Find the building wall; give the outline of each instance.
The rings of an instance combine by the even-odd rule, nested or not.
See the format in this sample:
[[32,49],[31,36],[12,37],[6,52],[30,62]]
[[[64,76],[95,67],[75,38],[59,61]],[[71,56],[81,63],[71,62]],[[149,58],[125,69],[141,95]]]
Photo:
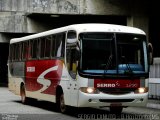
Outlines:
[[[0,0],[0,44],[2,47],[4,43],[6,52],[0,52],[1,59],[0,60],[0,79],[6,76],[7,72],[3,73],[1,68],[6,68],[7,62],[8,48],[8,44],[11,38],[23,36],[31,33],[35,33],[40,32],[64,25],[75,23],[90,22],[102,22],[106,23],[125,24],[125,25],[137,27],[143,29],[149,36],[148,23],[148,3],[144,0],[88,0]],[[60,17],[53,16],[58,14]],[[123,17],[122,19],[118,17]],[[124,21],[123,18],[126,18]],[[123,21],[125,22],[118,22]]]
[[0,32],[22,33],[31,33],[40,32],[45,30],[50,29],[48,25],[47,24],[35,19],[29,17],[27,16],[36,14],[47,15],[55,14],[64,15],[103,15],[107,17],[108,16],[125,16],[128,18],[127,21],[127,25],[129,26],[133,26],[141,28],[147,33],[148,33],[148,17],[146,13],[146,8],[142,7],[142,5],[146,4],[146,2],[142,0],[142,2],[136,0],[87,0],[1,0],[0,3]]
[[81,1],[80,3],[81,0],[1,0],[1,1],[0,5],[1,3],[0,10],[3,11],[9,11],[16,12],[33,13],[44,13],[63,14],[67,13],[74,14],[78,14],[80,9],[79,10],[80,5]]
[[22,12],[27,13],[49,13],[58,14],[106,14],[104,15],[109,14],[120,14],[122,15],[128,13],[128,9],[131,7],[128,5],[130,1],[120,0],[1,0],[0,3],[1,4],[0,9],[2,11]]

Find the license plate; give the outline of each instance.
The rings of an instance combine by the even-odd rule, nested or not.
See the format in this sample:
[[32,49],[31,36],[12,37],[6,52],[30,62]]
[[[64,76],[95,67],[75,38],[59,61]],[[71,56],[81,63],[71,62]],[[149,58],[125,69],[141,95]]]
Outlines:
[[111,103],[110,106],[113,107],[117,107],[122,106],[122,103]]

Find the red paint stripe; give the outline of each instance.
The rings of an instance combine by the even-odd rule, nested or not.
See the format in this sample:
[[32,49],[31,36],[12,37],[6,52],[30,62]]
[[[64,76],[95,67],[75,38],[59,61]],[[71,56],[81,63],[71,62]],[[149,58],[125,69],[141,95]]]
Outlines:
[[29,91],[36,91],[40,90],[43,86],[43,85],[37,82],[37,78],[45,71],[50,68],[54,66],[58,66],[58,69],[56,71],[52,71],[48,73],[44,76],[44,78],[50,80],[51,82],[51,84],[45,91],[41,92],[47,94],[51,94],[55,95],[56,90],[56,86],[59,84],[62,74],[63,62],[60,60],[35,60],[31,61],[27,61],[26,64],[25,72],[26,74],[26,82],[25,80],[26,85],[26,89]]
[[114,79],[116,80],[112,79],[104,79],[106,80],[102,79],[104,80],[100,79],[95,79],[94,82],[94,87],[99,88],[139,88],[140,86],[140,80],[138,79],[131,80],[129,79]]

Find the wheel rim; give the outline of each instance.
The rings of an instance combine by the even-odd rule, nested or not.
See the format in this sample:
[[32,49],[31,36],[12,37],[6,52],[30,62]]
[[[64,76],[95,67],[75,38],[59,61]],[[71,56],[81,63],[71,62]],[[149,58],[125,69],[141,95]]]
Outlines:
[[60,108],[62,113],[66,111],[66,108],[64,99],[64,95],[62,94],[60,97]]

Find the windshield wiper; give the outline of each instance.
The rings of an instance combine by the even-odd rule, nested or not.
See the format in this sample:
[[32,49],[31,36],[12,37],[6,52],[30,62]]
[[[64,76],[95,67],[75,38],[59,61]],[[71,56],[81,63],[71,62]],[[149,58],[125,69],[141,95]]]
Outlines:
[[104,74],[108,72],[107,71],[112,62],[113,55],[110,55],[108,59],[107,63],[104,70]]
[[128,62],[128,61],[125,56],[122,56],[122,60],[123,58],[125,62],[124,62],[128,70],[124,70],[125,72],[123,73],[131,75],[133,74],[133,71],[130,66]]

